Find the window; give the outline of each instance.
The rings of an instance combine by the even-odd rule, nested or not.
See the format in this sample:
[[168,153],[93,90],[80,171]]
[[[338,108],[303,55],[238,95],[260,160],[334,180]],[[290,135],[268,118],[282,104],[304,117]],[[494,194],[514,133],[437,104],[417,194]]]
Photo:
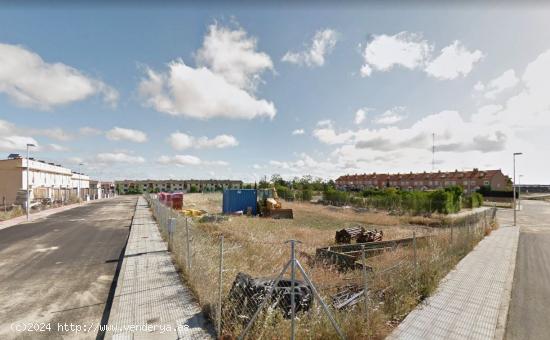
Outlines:
[[489,184],[490,186],[490,182],[487,180],[485,180],[484,183],[484,185],[488,186]]

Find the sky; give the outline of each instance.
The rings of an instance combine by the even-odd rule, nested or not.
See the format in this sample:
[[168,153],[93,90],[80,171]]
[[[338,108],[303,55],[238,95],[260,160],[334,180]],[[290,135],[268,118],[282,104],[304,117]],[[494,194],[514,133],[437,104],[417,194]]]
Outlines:
[[[118,5],[73,6],[69,5],[20,7],[0,5],[0,156],[25,152],[26,143],[35,143],[31,157],[55,162],[83,172],[100,179],[227,178],[253,182],[275,173],[287,178],[305,175],[334,179],[347,173],[390,173],[433,170],[498,169],[512,176],[512,153],[519,152],[516,171],[522,183],[550,183],[550,19],[550,7],[528,3],[523,7],[510,5],[439,5],[432,3],[375,5],[350,2],[338,7],[302,2],[297,5],[275,2],[259,5],[214,2],[207,6],[190,3],[134,4],[125,1]],[[432,145],[435,144],[435,161],[432,165]]]

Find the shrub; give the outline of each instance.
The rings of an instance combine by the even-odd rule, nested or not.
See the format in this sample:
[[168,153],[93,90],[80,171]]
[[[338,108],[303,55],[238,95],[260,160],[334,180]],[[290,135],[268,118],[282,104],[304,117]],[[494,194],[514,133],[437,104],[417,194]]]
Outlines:
[[310,201],[312,199],[313,195],[313,191],[310,189],[304,189],[306,190],[302,190],[302,200],[306,201]]
[[481,194],[476,192],[469,195],[464,198],[464,203],[465,207],[470,208],[476,208],[482,205],[483,203],[483,197]]
[[275,188],[279,197],[285,199],[289,199],[293,198],[293,196],[292,192],[288,187],[280,185],[276,185]]
[[325,201],[334,203],[339,204],[345,204],[350,201],[349,200],[350,194],[344,191],[340,191],[332,188],[328,188],[327,190],[323,192],[323,200]]

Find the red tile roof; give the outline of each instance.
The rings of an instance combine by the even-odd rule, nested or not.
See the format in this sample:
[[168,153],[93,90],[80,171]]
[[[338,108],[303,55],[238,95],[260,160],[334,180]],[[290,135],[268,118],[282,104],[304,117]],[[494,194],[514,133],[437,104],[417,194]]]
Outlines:
[[357,174],[340,176],[335,182],[357,182],[379,180],[389,181],[408,180],[416,181],[421,180],[453,180],[476,179],[483,179],[481,178],[489,179],[498,174],[502,174],[501,170],[481,170],[475,169],[470,171],[464,171],[440,172],[442,171],[434,172],[413,173],[411,172],[407,173],[387,174],[378,174],[374,173],[370,174]]

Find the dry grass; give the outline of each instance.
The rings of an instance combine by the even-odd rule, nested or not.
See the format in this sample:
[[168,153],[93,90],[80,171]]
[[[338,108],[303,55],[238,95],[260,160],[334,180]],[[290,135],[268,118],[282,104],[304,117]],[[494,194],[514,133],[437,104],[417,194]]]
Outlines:
[[22,216],[24,212],[22,208],[20,206],[16,206],[16,207],[9,209],[11,210],[4,211],[0,211],[0,221],[4,221],[7,220],[20,216]]
[[[413,225],[402,224],[402,218],[384,213],[356,212],[352,209],[318,205],[307,203],[283,202],[284,208],[291,208],[294,212],[294,219],[274,219],[242,216],[232,216],[229,221],[221,223],[205,223],[201,225],[206,229],[211,229],[223,233],[227,238],[237,241],[270,243],[283,242],[290,239],[300,240],[303,244],[302,250],[313,251],[318,247],[334,244],[335,231],[356,224],[362,224],[384,231],[384,239],[388,240],[412,236]],[[218,193],[210,194],[187,194],[184,199],[184,208],[202,209],[214,214],[221,213],[222,196]],[[424,232],[427,228],[422,228],[420,232]]]
[[[291,220],[277,220],[257,217],[233,216],[227,221],[216,223],[192,223],[190,229],[192,270],[187,273],[187,250],[184,218],[180,216],[173,245],[173,253],[178,266],[183,269],[183,276],[193,290],[203,308],[214,320],[218,318],[216,312],[218,283],[219,237],[224,235],[224,266],[223,297],[227,296],[236,275],[241,271],[256,277],[275,277],[289,259],[290,253],[286,240],[295,239],[302,241],[297,247],[297,256],[322,296],[330,305],[330,297],[346,284],[363,284],[361,271],[340,272],[333,267],[317,262],[314,256],[317,247],[334,244],[334,231],[355,223],[365,224],[384,231],[384,239],[410,237],[415,229],[418,236],[430,234],[432,237],[418,241],[418,271],[415,275],[413,250],[409,247],[400,247],[368,259],[366,263],[374,269],[369,276],[370,303],[367,320],[363,302],[348,310],[335,312],[335,317],[349,339],[382,339],[424,298],[433,292],[440,281],[486,232],[480,228],[473,238],[455,229],[453,242],[451,243],[449,229],[435,229],[426,227],[432,219],[391,216],[384,213],[357,212],[353,210],[302,203],[284,202],[284,208],[293,208],[295,218]],[[335,333],[318,304],[314,304],[313,310],[300,316],[297,327],[297,338],[314,339],[335,338]],[[275,339],[289,335],[290,323],[275,313],[264,313],[251,330],[251,338]],[[221,194],[189,194],[184,197],[184,208],[203,209],[215,214],[221,212]],[[243,326],[226,300],[222,314],[224,334],[238,335]],[[411,225],[410,220],[422,225]]]

